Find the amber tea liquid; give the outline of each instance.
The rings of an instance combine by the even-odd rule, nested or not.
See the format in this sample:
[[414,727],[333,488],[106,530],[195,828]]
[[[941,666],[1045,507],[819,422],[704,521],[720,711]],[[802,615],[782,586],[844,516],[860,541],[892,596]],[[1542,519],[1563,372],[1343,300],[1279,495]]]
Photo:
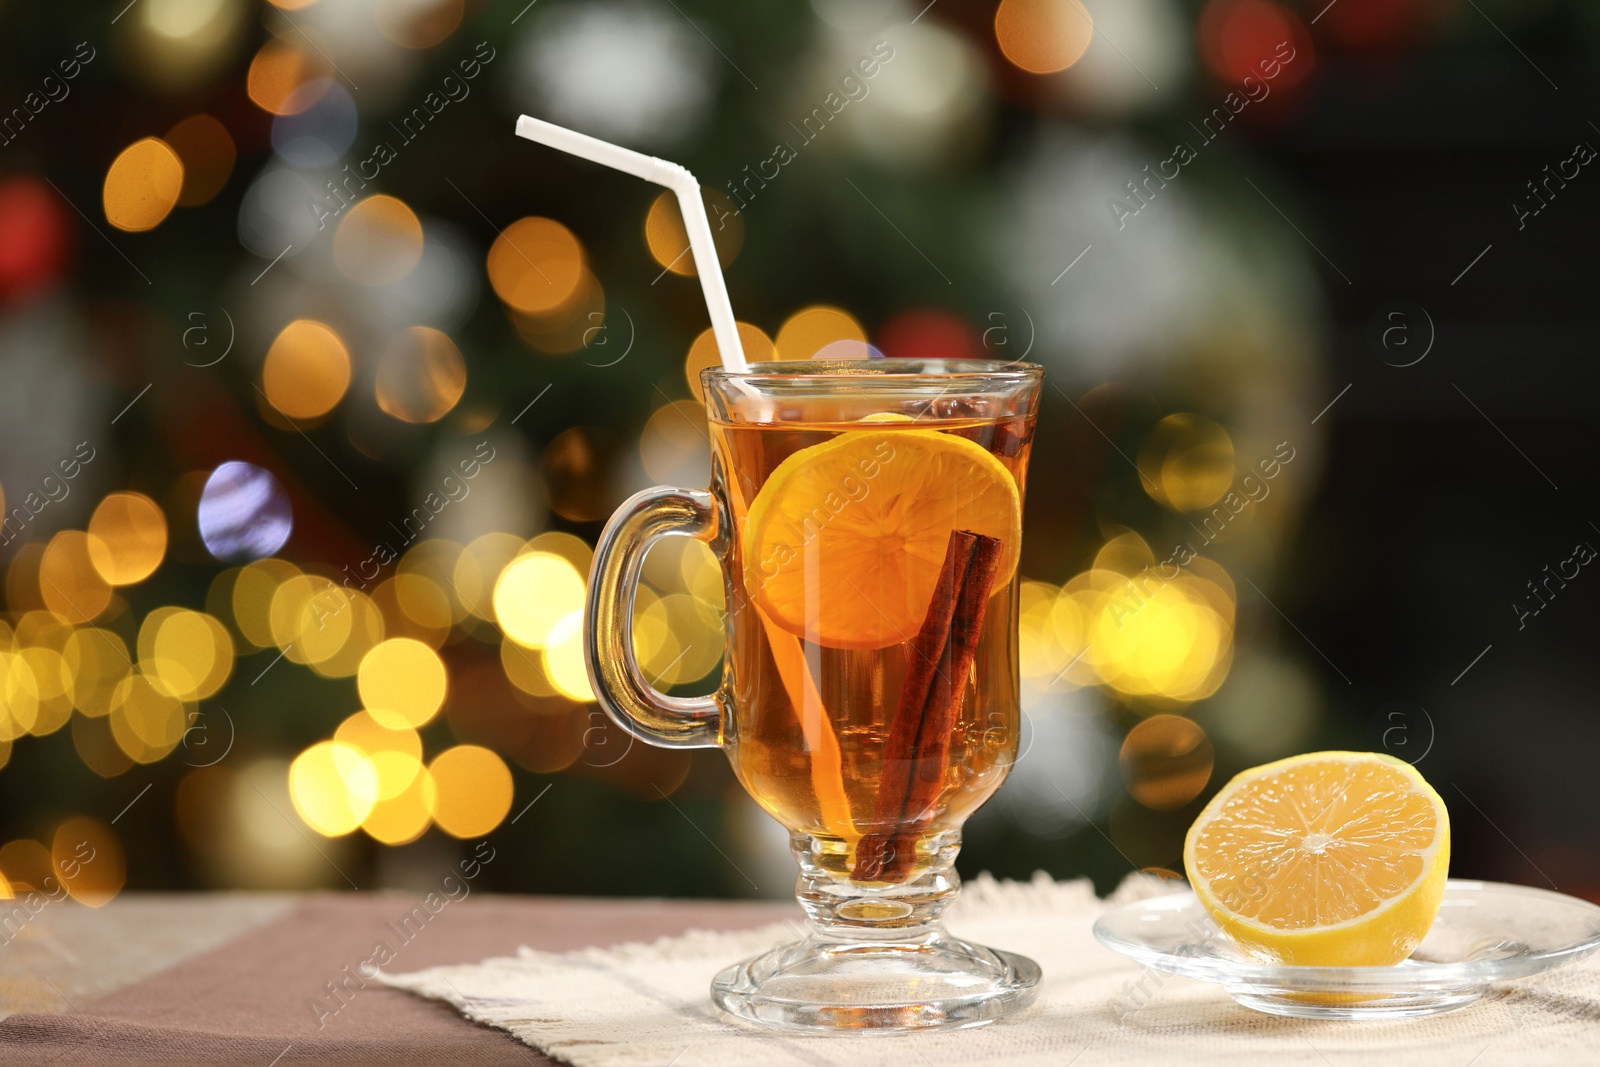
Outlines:
[[[1016,543],[1033,418],[937,420],[890,415],[840,423],[712,424],[714,493],[729,504],[734,529],[730,533],[728,666],[736,715],[727,744],[739,780],[761,806],[788,828],[833,843],[822,862],[849,877],[865,835],[896,834],[911,848],[958,826],[998,788],[1016,755],[1019,718]],[[933,583],[952,523],[1002,540],[1008,566],[994,578],[966,676],[952,681],[952,716],[932,756],[886,747],[931,603],[939,598]],[[917,809],[886,818],[879,800],[880,787],[897,772],[923,781]]]

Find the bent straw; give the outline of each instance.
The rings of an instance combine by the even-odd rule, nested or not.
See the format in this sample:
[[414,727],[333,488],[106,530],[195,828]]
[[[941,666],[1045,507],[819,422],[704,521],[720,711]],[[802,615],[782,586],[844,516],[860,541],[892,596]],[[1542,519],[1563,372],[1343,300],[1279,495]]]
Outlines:
[[687,168],[522,114],[517,121],[516,135],[629,174],[673,190],[677,198],[723,366],[730,371],[744,371],[748,368],[697,180]]

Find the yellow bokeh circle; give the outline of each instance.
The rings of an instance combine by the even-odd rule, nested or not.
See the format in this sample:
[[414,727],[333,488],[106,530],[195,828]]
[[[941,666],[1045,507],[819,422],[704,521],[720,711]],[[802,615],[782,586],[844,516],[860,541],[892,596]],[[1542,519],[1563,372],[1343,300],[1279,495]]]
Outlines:
[[362,829],[370,836],[386,845],[401,845],[416,839],[425,832],[433,818],[437,804],[437,788],[430,770],[409,757],[390,752],[383,755],[395,761],[410,761],[415,766],[406,785],[394,794],[381,796],[361,823]]
[[111,600],[112,591],[110,586],[95,568],[92,561],[90,536],[81,531],[64,530],[52,537],[41,556],[38,569],[39,591],[45,605],[49,610],[75,624],[90,622],[107,608]]
[[487,260],[487,269],[492,286],[500,299],[512,308],[526,314],[544,314],[560,307],[575,295],[586,271],[583,249],[575,236],[563,225],[548,218],[528,217],[514,222],[504,230],[492,245]]
[[[721,353],[715,338],[714,329],[707,327],[692,343],[685,361],[685,377],[698,402],[703,402],[704,398],[701,371],[722,365]],[[737,331],[746,360],[753,363],[777,359],[777,351],[774,341],[761,329],[748,323],[737,322]]]
[[448,680],[443,662],[431,647],[413,638],[394,638],[382,642],[364,657],[357,674],[358,690],[368,712],[380,724],[391,729],[416,728],[428,723],[437,713],[446,695]]
[[134,584],[150,576],[162,562],[167,545],[168,535],[166,519],[160,507],[149,497],[137,492],[115,492],[107,496],[96,508],[88,524],[88,549],[91,563],[104,581],[113,586]]
[[279,334],[268,351],[262,373],[262,388],[272,406],[290,419],[312,419],[327,414],[342,399],[350,384],[352,370],[349,353],[339,335],[329,326],[317,321],[303,319],[290,322]]
[[589,680],[583,648],[583,612],[579,609],[562,618],[551,628],[546,645],[542,651],[544,673],[558,693],[576,701],[587,702],[595,699]]
[[371,811],[378,798],[379,775],[366,755],[351,745],[329,741],[315,744],[296,757],[289,769],[289,790],[292,803],[303,821],[319,834],[330,837],[342,836],[355,830]]
[[1199,415],[1180,413],[1164,417],[1150,432],[1140,446],[1137,463],[1145,489],[1153,499],[1175,511],[1189,511],[1210,507],[1223,497],[1233,484],[1236,473],[1234,446],[1225,429],[1216,423]]
[[486,834],[496,828],[509,812],[513,795],[513,783],[509,769],[503,760],[491,750],[475,745],[459,745],[440,753],[428,767],[437,792],[433,817],[442,830],[458,838],[469,838]]
[[103,188],[103,204],[107,221],[118,229],[131,232],[149,231],[161,223],[177,203],[184,181],[184,168],[176,152],[159,138],[148,137],[131,144],[119,154],[108,169]]
[[798,311],[783,323],[778,332],[775,343],[778,358],[788,361],[811,360],[822,348],[839,341],[866,342],[866,333],[858,321],[848,313],[839,308],[823,305],[816,305]]
[[508,638],[527,648],[543,648],[549,643],[551,632],[558,623],[583,607],[585,594],[584,581],[569,560],[551,553],[536,551],[517,557],[502,571],[494,588],[493,601],[496,620]]
[[[653,258],[664,269],[678,275],[693,276],[698,273],[676,194],[670,190],[659,193],[648,211],[644,227],[646,243]],[[744,232],[742,218],[726,195],[715,189],[702,189],[702,195],[717,257],[721,266],[726,267],[735,259],[742,245]]]
[[1081,0],[1000,0],[994,19],[996,40],[1005,57],[1021,70],[1035,74],[1053,73],[1066,69],[1083,55],[1093,38],[1093,19]]

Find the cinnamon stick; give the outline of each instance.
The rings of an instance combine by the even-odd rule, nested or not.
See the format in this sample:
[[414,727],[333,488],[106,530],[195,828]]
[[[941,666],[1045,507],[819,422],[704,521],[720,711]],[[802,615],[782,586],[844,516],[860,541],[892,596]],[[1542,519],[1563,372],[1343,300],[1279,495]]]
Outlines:
[[911,657],[885,745],[873,823],[880,828],[861,838],[852,877],[859,881],[902,881],[913,865],[915,837],[933,819],[948,768],[950,737],[961,711],[1003,545],[999,539],[966,531],[953,531],[924,623],[911,643]]
[[1031,442],[1034,428],[1026,416],[1018,416],[1008,421],[1000,423],[988,423],[973,427],[950,431],[955,434],[972,440],[997,456],[1011,457],[1019,454],[1024,446]]

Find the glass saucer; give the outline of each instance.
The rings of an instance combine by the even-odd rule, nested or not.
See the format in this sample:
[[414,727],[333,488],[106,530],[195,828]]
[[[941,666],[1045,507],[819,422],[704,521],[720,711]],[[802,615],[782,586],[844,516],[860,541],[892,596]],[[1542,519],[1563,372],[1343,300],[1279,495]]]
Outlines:
[[[1387,1018],[1427,1015],[1459,1008],[1479,998],[1493,983],[1524,977],[1575,962],[1600,948],[1600,907],[1557,892],[1500,883],[1450,880],[1434,926],[1410,959],[1387,967],[1309,967],[1264,963],[1247,957],[1212,921],[1191,890],[1148,899],[1115,908],[1098,919],[1093,930],[1099,942],[1154,970],[1221,984],[1239,1004],[1270,1014],[1309,1018]],[[1153,984],[1137,983],[1122,997],[1129,1012],[1154,993]]]

